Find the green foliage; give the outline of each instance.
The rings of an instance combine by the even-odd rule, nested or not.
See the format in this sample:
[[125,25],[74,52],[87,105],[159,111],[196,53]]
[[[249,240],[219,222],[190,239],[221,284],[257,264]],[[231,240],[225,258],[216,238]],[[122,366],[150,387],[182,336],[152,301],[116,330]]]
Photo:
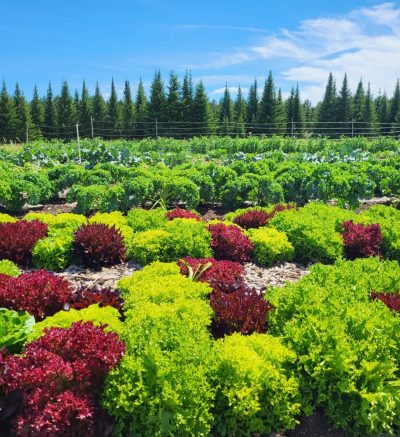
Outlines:
[[48,225],[49,227],[49,234],[52,235],[59,233],[60,231],[72,233],[74,231],[82,225],[86,223],[87,221],[86,217],[83,215],[68,213],[53,214],[40,212],[30,212],[24,216],[24,220],[38,220]]
[[121,292],[125,302],[124,309],[130,309],[139,305],[144,301],[159,304],[166,303],[170,303],[178,300],[201,299],[207,298],[211,290],[208,284],[192,281],[180,273],[180,269],[176,263],[169,263],[153,262],[141,271],[129,276],[122,278],[118,283],[118,287]]
[[297,371],[304,408],[308,413],[316,406],[323,407],[331,420],[336,426],[346,430],[351,435],[358,436],[390,434],[399,429],[400,423],[398,413],[400,406],[400,395],[398,377],[400,369],[399,349],[400,345],[400,318],[380,302],[370,300],[369,295],[372,291],[393,292],[400,288],[400,267],[396,261],[381,261],[377,257],[352,261],[339,261],[333,266],[315,265],[307,275],[297,283],[289,285],[282,289],[269,289],[268,298],[276,308],[270,321],[273,333],[284,336],[287,342],[298,355]]
[[[2,213],[0,213],[0,223],[9,223],[16,222],[17,220],[17,219],[8,214]],[[0,189],[1,191],[1,187]]]
[[167,221],[166,215],[166,211],[162,208],[158,208],[149,210],[138,208],[134,208],[128,212],[127,217],[128,223],[131,228],[136,232],[146,231],[152,229],[158,229],[163,227]]
[[296,354],[283,345],[279,338],[275,338],[267,334],[253,334],[249,336],[243,336],[239,334],[234,334],[216,342],[214,349],[216,363],[214,376],[216,388],[215,404],[214,408],[215,430],[217,435],[226,436],[251,436],[255,434],[269,435],[273,431],[292,428],[298,423],[296,419],[300,412],[300,406],[297,380],[293,375],[293,370]]
[[383,256],[386,258],[392,259],[400,261],[400,211],[392,207],[380,205],[375,205],[360,214],[362,222],[374,223],[378,223],[380,226],[382,234],[382,246]]
[[222,187],[221,191],[221,195],[222,201],[226,206],[230,208],[235,209],[243,205],[244,201],[251,201],[257,199],[257,195],[259,188],[259,184],[258,177],[253,174],[243,174],[242,176],[238,176],[237,178],[228,180],[226,184]]
[[249,229],[250,239],[254,246],[254,250],[253,254],[255,261],[259,264],[268,266],[278,262],[287,261],[292,260],[294,253],[294,249],[292,245],[289,241],[286,234],[284,232],[280,232],[273,228],[266,228]]
[[103,394],[103,404],[110,414],[115,415],[117,424],[115,431],[115,436],[134,435],[208,435],[212,424],[211,408],[213,397],[213,389],[207,377],[209,370],[212,365],[211,340],[207,331],[211,312],[208,303],[193,300],[159,304],[142,302],[126,314],[123,337],[127,346],[127,352],[117,368],[112,371],[107,378]]
[[136,262],[142,265],[145,265],[157,260],[162,261],[170,261],[170,257],[171,243],[170,245],[171,234],[164,230],[158,229],[154,229],[136,233],[131,243],[127,248],[131,258]]
[[19,312],[14,311],[4,308],[0,308],[0,351],[5,348],[10,353],[19,353],[21,350],[23,345],[26,341],[29,334],[33,329],[35,322],[34,317],[23,311]]
[[32,257],[33,265],[37,268],[42,268],[53,271],[61,271],[67,268],[71,264],[72,258],[72,250],[73,232],[67,229],[67,232],[63,231],[60,231],[46,238],[39,240],[35,245],[32,252]]
[[101,307],[98,305],[91,305],[88,307],[80,310],[70,309],[67,311],[60,311],[52,316],[48,317],[35,325],[29,336],[29,342],[35,340],[44,334],[45,329],[54,328],[52,327],[69,328],[74,323],[78,321],[82,321],[86,322],[90,321],[95,325],[106,325],[105,331],[110,332],[115,332],[119,335],[122,331],[123,325],[120,319],[120,315],[117,309],[111,306]]
[[75,185],[67,195],[67,200],[77,202],[76,211],[83,214],[88,214],[95,211],[108,212],[119,210],[122,204],[125,192],[120,184],[116,184],[111,186],[101,185],[93,185],[85,186]]
[[4,274],[6,275],[15,277],[21,274],[21,270],[20,269],[16,264],[9,260],[3,259],[5,260],[0,260],[0,274]]
[[293,246],[295,250],[294,255],[294,260],[302,263],[315,262],[331,263],[343,256],[343,245],[342,238],[339,232],[343,221],[351,219],[355,214],[339,208],[316,203],[311,203],[298,210],[287,210],[280,213],[270,220],[269,226],[287,234],[289,241]]

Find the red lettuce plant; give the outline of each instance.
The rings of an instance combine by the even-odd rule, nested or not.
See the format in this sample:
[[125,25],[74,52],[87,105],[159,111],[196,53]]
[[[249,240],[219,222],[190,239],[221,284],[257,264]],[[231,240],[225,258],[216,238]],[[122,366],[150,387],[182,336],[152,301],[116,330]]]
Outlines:
[[265,211],[255,210],[251,210],[238,215],[233,221],[234,223],[240,226],[245,229],[258,228],[267,224],[272,217],[272,213],[266,213]]
[[220,260],[227,260],[241,262],[249,261],[254,249],[253,245],[248,237],[242,233],[242,232],[237,226],[233,225],[228,226],[219,222],[218,224],[214,224],[208,225],[208,229],[211,234],[212,238],[211,246],[214,252],[215,259]]
[[266,331],[267,327],[267,313],[274,308],[268,301],[264,300],[263,295],[258,293],[255,289],[242,284],[236,291],[228,294],[221,292],[213,292],[210,296],[210,304],[215,313],[215,316],[211,326],[212,332],[215,338],[220,338],[225,335],[229,335],[235,332],[239,332],[243,334],[262,333]]
[[362,224],[356,224],[351,221],[346,221],[342,224],[343,228],[342,236],[344,244],[344,249],[347,259],[363,258],[373,256],[379,256],[382,239],[382,236],[379,224],[364,225]]
[[[199,280],[202,282],[206,282],[210,284],[214,291],[219,291],[227,293],[233,291],[235,287],[243,282],[244,278],[244,268],[240,263],[231,261],[218,261],[213,258],[198,259],[196,258],[187,257],[183,259],[195,270],[199,264],[204,265],[211,262],[211,266],[201,275]],[[188,275],[188,268],[180,261],[178,261],[178,265],[181,267],[181,274]]]
[[0,306],[17,311],[27,311],[37,319],[43,319],[44,317],[52,315],[61,310],[72,298],[72,288],[70,283],[65,279],[50,272],[43,270],[39,270],[21,274],[17,277],[10,277],[5,275],[1,275],[0,282]]
[[400,290],[396,293],[389,293],[377,292],[371,293],[370,297],[371,297],[372,300],[379,300],[383,302],[388,308],[396,312],[400,313]]
[[125,347],[116,334],[104,332],[103,327],[95,326],[90,322],[86,323],[76,322],[69,329],[61,328],[46,329],[42,337],[26,346],[24,356],[11,355],[4,360],[6,370],[0,381],[8,391],[21,390],[24,396],[24,403],[22,411],[12,422],[12,433],[18,437],[60,436],[71,437],[86,435],[90,437],[108,435],[110,430],[107,424],[108,418],[99,406],[98,397],[105,377],[109,371],[117,365],[125,351]]
[[73,298],[70,302],[69,306],[75,309],[82,309],[87,307],[93,304],[99,304],[99,307],[112,306],[122,312],[123,300],[120,295],[119,291],[105,288],[106,289],[89,288],[85,287],[81,287],[73,294]]
[[177,218],[194,219],[200,222],[201,218],[197,213],[191,212],[191,211],[179,208],[176,208],[166,213],[166,217],[170,220]]
[[72,246],[73,255],[80,259],[83,265],[98,270],[104,266],[110,266],[121,263],[125,260],[126,249],[123,240],[122,234],[114,227],[110,227],[104,224],[95,224],[87,224],[82,226],[75,232],[74,239]]
[[233,221],[236,224],[245,229],[258,228],[265,225],[279,212],[289,209],[293,209],[297,207],[295,204],[278,204],[273,207],[272,211],[268,213],[264,211],[260,210],[250,210],[243,213],[237,216]]
[[0,259],[8,259],[18,264],[23,267],[27,267],[31,265],[32,259],[32,251],[34,246],[38,240],[47,236],[48,229],[47,225],[37,220],[33,221],[20,220],[13,223],[0,223]]

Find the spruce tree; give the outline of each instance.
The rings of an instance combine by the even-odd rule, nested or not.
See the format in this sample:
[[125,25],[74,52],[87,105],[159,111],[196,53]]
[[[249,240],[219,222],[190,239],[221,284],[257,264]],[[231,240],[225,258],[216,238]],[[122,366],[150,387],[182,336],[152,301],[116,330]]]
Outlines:
[[376,99],[376,104],[375,104],[377,112],[379,124],[379,131],[381,135],[387,135],[390,131],[390,107],[389,100],[387,96],[385,91],[383,94]]
[[336,121],[341,122],[338,126],[338,129],[345,134],[349,134],[351,131],[351,122],[353,114],[352,103],[352,99],[351,92],[348,86],[347,74],[345,74],[341,88],[339,94],[337,101],[337,110]]
[[106,116],[107,124],[107,130],[111,136],[118,136],[121,127],[120,122],[120,109],[114,81],[112,77],[111,87],[111,91],[110,96],[107,102],[107,118]]
[[265,80],[264,88],[258,109],[258,123],[260,124],[258,132],[270,135],[276,133],[276,98],[275,87],[271,70],[266,81]]
[[255,80],[253,84],[250,87],[248,96],[247,109],[247,122],[249,126],[248,129],[254,133],[256,131],[256,127],[250,125],[257,123],[258,111],[258,104],[259,106],[258,97],[257,80]]
[[370,84],[368,83],[367,93],[365,99],[364,111],[363,118],[364,123],[363,127],[365,132],[367,136],[373,136],[377,134],[377,120],[378,120],[375,108],[374,100],[371,93]]
[[336,119],[336,114],[337,112],[336,107],[337,103],[336,86],[332,73],[330,73],[324,96],[319,108],[318,117],[318,122],[322,123],[318,127],[317,133],[328,136],[332,134],[335,135],[335,129],[337,128]]
[[135,113],[135,109],[132,97],[130,83],[126,79],[124,87],[123,99],[122,114],[122,123],[123,129],[122,131],[124,135],[130,137],[133,135],[134,129]]
[[223,96],[219,104],[219,115],[218,119],[219,123],[219,127],[218,131],[224,135],[229,135],[234,129],[234,108],[233,104],[227,84],[226,83]]
[[96,84],[95,93],[92,99],[92,112],[94,132],[94,136],[102,136],[103,133],[107,133],[107,125],[106,121],[107,115],[107,108],[106,103],[101,92],[98,82]]
[[63,138],[71,138],[75,136],[75,126],[77,122],[77,115],[75,109],[74,101],[70,94],[68,85],[65,79],[62,83],[61,91],[59,99],[57,101],[57,126],[60,133]]
[[246,109],[246,102],[242,94],[242,90],[239,84],[237,96],[234,105],[234,112],[235,128],[235,132],[237,135],[241,135],[245,134]]
[[391,100],[391,105],[390,118],[389,122],[394,124],[397,115],[400,110],[400,81],[398,80],[397,80],[393,96]]
[[6,141],[11,140],[15,140],[16,134],[17,119],[15,107],[13,99],[9,95],[7,91],[6,85],[3,79],[1,94],[0,95],[0,140]]
[[77,122],[79,122],[79,116],[80,98],[79,93],[77,89],[75,89],[74,96],[74,110],[77,118],[76,119]]
[[288,132],[295,134],[302,134],[304,131],[304,118],[303,109],[301,101],[298,83],[295,90],[292,86],[290,96],[287,102],[287,128]]
[[21,142],[26,140],[27,132],[31,123],[29,111],[27,103],[22,93],[17,82],[15,89],[14,96],[13,97],[16,115],[16,119],[15,132],[17,138]]
[[193,121],[195,122],[196,130],[196,135],[209,135],[215,133],[215,127],[213,124],[213,117],[209,102],[207,96],[205,88],[201,80],[196,86],[195,95],[193,105]]
[[363,133],[364,128],[365,102],[365,93],[363,84],[362,79],[360,79],[353,101],[353,112],[354,128],[353,130],[355,135],[359,135]]
[[45,105],[44,132],[47,138],[54,138],[57,131],[57,127],[56,107],[53,100],[53,95],[51,83],[49,84],[45,101]]
[[34,140],[41,137],[41,128],[42,130],[45,123],[45,116],[43,103],[39,95],[38,90],[36,84],[34,87],[33,96],[30,105],[30,113],[32,125],[32,135],[30,134]]
[[276,122],[276,133],[280,135],[284,135],[286,133],[287,129],[287,116],[285,102],[283,101],[281,89],[279,89],[277,98],[276,103],[276,114],[275,118]]
[[191,132],[193,125],[191,124],[192,120],[193,112],[193,102],[194,96],[193,83],[192,76],[190,72],[186,72],[183,82],[182,89],[182,119],[184,123],[186,133],[187,132]]
[[[150,91],[150,97],[148,107],[148,118],[149,122],[154,122],[154,134],[163,135],[163,131],[161,123],[165,121],[166,98],[165,94],[164,85],[161,75],[161,73],[159,70],[155,72],[153,80],[151,84]],[[157,132],[155,131],[157,126]]]
[[168,131],[167,129],[168,136],[172,136],[179,137],[181,132],[182,125],[181,123],[183,116],[182,104],[181,89],[179,81],[177,75],[173,72],[171,72],[169,78],[168,93],[166,103],[166,119],[168,122]]
[[135,118],[136,122],[135,129],[135,134],[140,138],[145,136],[148,132],[147,125],[148,116],[147,105],[148,105],[147,100],[142,81],[142,79],[140,79],[137,91],[135,103]]
[[310,100],[306,99],[303,103],[303,109],[304,119],[305,129],[307,133],[311,133],[313,129],[315,120],[315,113],[314,109]]
[[83,81],[82,86],[82,90],[78,108],[79,108],[79,119],[80,131],[82,134],[82,136],[91,137],[91,103],[87,87],[86,86],[85,81]]

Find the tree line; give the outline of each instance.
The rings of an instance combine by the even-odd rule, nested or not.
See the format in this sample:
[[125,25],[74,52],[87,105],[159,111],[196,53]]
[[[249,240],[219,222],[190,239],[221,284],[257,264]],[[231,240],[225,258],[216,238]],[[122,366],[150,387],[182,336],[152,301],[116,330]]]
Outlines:
[[50,83],[45,96],[40,96],[35,85],[32,99],[27,101],[17,83],[13,95],[8,93],[5,81],[3,81],[0,97],[0,138],[4,141],[22,141],[43,138],[59,138],[68,139],[76,137],[76,123],[81,137],[126,138],[141,138],[149,136],[169,136],[177,138],[214,134],[229,135],[324,135],[333,137],[343,135],[398,135],[400,125],[400,84],[397,80],[393,96],[389,98],[385,92],[374,98],[369,83],[366,88],[361,79],[354,94],[350,90],[346,74],[339,90],[332,74],[330,74],[322,101],[313,106],[309,100],[302,101],[298,85],[292,88],[288,98],[283,98],[281,88],[277,89],[271,71],[261,88],[256,80],[250,86],[247,99],[243,95],[240,85],[236,95],[232,97],[227,84],[220,101],[210,100],[201,81],[195,84],[189,71],[181,82],[175,73],[170,73],[166,86],[160,72],[156,71],[147,96],[141,79],[134,97],[129,81],[125,81],[122,99],[118,98],[115,83],[112,79],[109,97],[105,99],[97,82],[94,94],[90,95],[84,81],[81,91],[76,90],[72,95],[67,81],[62,82],[60,94],[55,96]]

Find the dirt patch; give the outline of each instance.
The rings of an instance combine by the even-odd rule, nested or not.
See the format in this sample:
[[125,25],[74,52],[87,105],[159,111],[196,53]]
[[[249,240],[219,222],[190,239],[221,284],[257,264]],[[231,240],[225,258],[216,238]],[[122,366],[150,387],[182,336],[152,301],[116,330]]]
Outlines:
[[346,437],[349,435],[345,431],[334,428],[330,423],[325,413],[321,410],[317,410],[310,416],[300,418],[300,424],[293,430],[287,431],[284,435],[287,437]]
[[108,268],[102,268],[99,272],[91,269],[87,269],[77,266],[71,266],[59,275],[63,276],[72,283],[75,289],[78,289],[82,287],[93,288],[107,288],[113,290],[117,288],[117,283],[122,277],[130,275],[136,271],[142,269],[140,265],[130,262],[124,263]]
[[283,286],[288,282],[296,282],[303,276],[308,273],[308,267],[297,264],[285,262],[271,267],[262,267],[252,263],[248,263],[244,265],[245,271],[245,280],[248,285],[255,288],[259,291],[263,291],[270,286]]

